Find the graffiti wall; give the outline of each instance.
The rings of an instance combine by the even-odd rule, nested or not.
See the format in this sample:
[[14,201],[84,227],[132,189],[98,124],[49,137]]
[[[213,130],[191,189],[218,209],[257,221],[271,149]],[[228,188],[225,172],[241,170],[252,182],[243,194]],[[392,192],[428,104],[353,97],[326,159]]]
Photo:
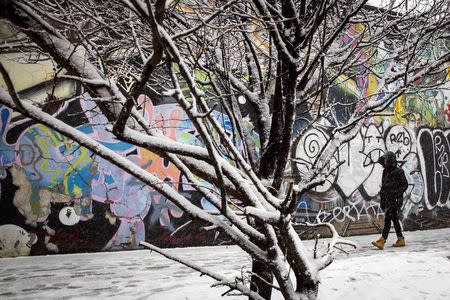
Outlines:
[[[383,212],[380,208],[378,192],[381,184],[382,166],[376,162],[387,151],[394,152],[400,165],[405,172],[409,183],[402,209],[402,218],[405,229],[414,229],[450,226],[450,190],[449,166],[450,120],[449,115],[450,99],[447,85],[425,91],[406,93],[397,99],[385,110],[390,116],[368,118],[356,136],[340,148],[327,167],[332,168],[338,164],[342,163],[327,179],[325,183],[302,197],[299,201],[296,217],[298,221],[333,221],[345,234],[351,224],[358,224],[359,233],[371,232],[382,224]],[[369,98],[378,89],[379,79],[383,77],[385,65],[376,62],[381,61],[385,51],[390,46],[382,42],[371,54],[369,61],[375,68],[368,69],[361,63],[354,72],[357,76],[342,78],[337,86],[330,91],[328,101],[334,104],[334,108],[321,124],[308,130],[305,135],[295,141],[295,149],[292,154],[294,160],[292,168],[297,179],[313,165],[330,134],[330,129],[346,122],[353,111],[364,105],[364,101],[357,100]],[[415,83],[417,87],[443,81],[450,74],[443,73],[423,78]],[[354,38],[362,29],[355,25],[342,36],[342,44],[352,43]],[[313,118],[304,107],[299,109],[299,114],[303,120]],[[306,125],[299,122],[295,125],[297,132]],[[431,57],[437,54],[429,48],[426,56]]]
[[[1,213],[0,230],[7,230],[12,234],[11,225],[15,226],[16,237],[24,236],[24,241],[16,247],[11,246],[17,239],[10,237],[2,238],[3,248],[9,255],[22,254],[24,246],[30,254],[57,253],[136,248],[140,240],[147,239],[158,245],[175,246],[222,243],[222,236],[216,231],[205,231],[202,225],[189,219],[177,206],[149,187],[120,169],[51,129],[14,115],[8,108],[0,107],[0,155]],[[115,140],[105,127],[107,122],[86,93],[61,109],[55,115],[61,119],[70,119],[70,124],[89,136],[172,185],[195,204],[207,210],[214,210],[213,206],[189,185],[181,172],[166,160],[145,149]],[[141,96],[139,100],[143,115],[152,126],[158,128],[171,138],[189,144],[202,144],[196,136],[196,130],[180,107],[175,104],[154,105],[149,97]],[[227,132],[231,131],[231,124],[228,118],[216,110],[213,114]],[[73,119],[73,114],[83,114]],[[9,249],[16,248],[14,253]]]
[[[204,225],[190,219],[180,209],[167,199],[127,173],[51,129],[27,119],[5,107],[0,106],[0,256],[10,256],[129,249],[137,248],[140,240],[147,240],[157,245],[167,247],[223,243],[226,237],[218,231],[204,229]],[[380,208],[378,192],[380,187],[382,168],[376,161],[385,151],[393,151],[406,174],[409,184],[402,210],[403,225],[411,229],[450,226],[450,124],[450,104],[447,88],[442,88],[401,96],[387,109],[393,117],[376,117],[367,119],[355,138],[343,145],[329,163],[329,168],[342,163],[327,179],[325,183],[298,200],[297,221],[331,221],[345,234],[351,234],[351,226],[358,225],[361,233],[368,233],[379,225],[384,213]],[[79,85],[69,80],[54,83],[55,67],[51,60],[40,59],[40,63],[27,66],[16,53],[5,53],[0,55],[3,64],[11,73],[19,94],[22,98],[45,102],[51,93],[53,99],[43,109],[167,182],[198,206],[212,211],[214,207],[190,186],[181,172],[166,160],[147,150],[114,139],[106,129],[107,122],[89,96],[83,93]],[[362,104],[355,100],[367,97],[377,89],[377,78],[383,75],[383,66],[379,65],[369,71],[361,65],[353,72],[360,75],[355,78],[341,78],[342,82],[330,91],[328,101],[335,106],[331,116],[321,124],[308,130],[301,138],[294,140],[293,156],[296,160],[292,167],[294,179],[299,179],[313,164],[329,136],[329,128],[346,122],[352,112]],[[145,119],[172,139],[195,145],[201,144],[195,129],[183,111],[175,103],[157,98],[142,95],[138,100]],[[303,104],[296,123],[294,135],[314,117],[301,112],[312,110]],[[230,121],[221,111],[213,111],[213,115],[231,136],[233,130]],[[353,37],[362,30],[355,25],[342,39],[342,43],[352,43]],[[380,49],[372,58],[383,57]],[[254,135],[254,143],[258,145],[258,137]],[[433,79],[423,78],[424,84]],[[242,147],[242,141],[237,140],[238,147]]]
[[[378,222],[384,214],[379,205],[379,197],[378,193],[381,184],[382,166],[377,163],[379,157],[387,151],[395,152],[399,164],[405,172],[410,187],[406,191],[402,209],[404,225],[412,229],[418,228],[446,226],[450,225],[450,164],[449,160],[450,150],[450,129],[433,129],[425,127],[415,130],[406,125],[392,124],[386,119],[381,124],[369,123],[363,126],[355,138],[340,148],[330,166],[336,165],[338,161],[343,163],[337,170],[328,177],[325,183],[303,197],[299,201],[297,217],[301,221],[333,221],[337,223],[344,223],[367,220],[370,228],[371,221]],[[327,136],[326,131],[316,128],[309,131],[303,138],[299,140],[296,149],[296,156],[304,158],[295,164],[299,176],[313,164]]]
[[[193,221],[180,209],[165,197],[114,165],[48,127],[36,123],[0,105],[0,257],[9,256],[128,249],[136,249],[140,240],[146,240],[163,247],[219,244],[229,239],[215,230],[204,230],[205,226],[198,221]],[[169,184],[196,205],[210,211],[216,209],[194,189],[180,171],[168,161],[147,150],[117,140],[105,129],[108,123],[88,94],[83,93],[82,88],[78,83],[70,80],[54,80],[56,72],[65,73],[51,59],[39,54],[26,56],[13,49],[0,53],[0,61],[10,75],[16,90],[21,98],[42,104],[43,110],[84,133]],[[141,95],[138,100],[140,111],[149,124],[174,140],[193,145],[202,145],[195,128],[186,115],[173,99]],[[243,143],[234,133],[229,118],[221,112],[219,107],[210,114],[217,120],[239,149],[243,149]],[[15,41],[21,35],[6,23],[0,22],[0,41]],[[253,141],[258,148],[259,139],[256,134]],[[252,127],[251,121],[245,121],[244,127]],[[5,82],[0,75],[0,85],[5,88]]]

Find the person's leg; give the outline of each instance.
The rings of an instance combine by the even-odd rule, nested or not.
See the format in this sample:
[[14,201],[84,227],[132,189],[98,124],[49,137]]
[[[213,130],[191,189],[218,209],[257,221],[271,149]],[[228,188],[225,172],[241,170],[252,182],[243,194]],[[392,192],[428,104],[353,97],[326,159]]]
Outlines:
[[388,208],[385,213],[384,226],[382,234],[382,236],[379,240],[372,242],[373,245],[379,249],[382,250],[384,249],[385,242],[388,236],[390,230],[391,224],[391,218],[390,211]]
[[394,225],[395,230],[397,235],[397,241],[391,246],[396,247],[402,247],[406,245],[405,240],[402,233],[401,228],[401,226],[398,217],[398,211],[395,211],[392,215],[392,221]]
[[391,218],[396,232],[398,238],[399,238],[403,237],[400,223],[398,218],[398,214],[397,211],[395,211],[391,214]]
[[385,213],[384,226],[382,234],[382,237],[386,240],[389,234],[390,229],[391,227],[392,215],[392,211],[391,209],[387,209]]

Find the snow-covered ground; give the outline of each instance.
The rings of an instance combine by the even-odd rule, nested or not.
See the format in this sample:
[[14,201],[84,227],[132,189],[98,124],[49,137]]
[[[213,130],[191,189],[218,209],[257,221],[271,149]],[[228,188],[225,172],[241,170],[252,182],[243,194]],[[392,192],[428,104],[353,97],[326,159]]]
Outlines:
[[[226,288],[210,288],[212,280],[176,263],[170,261],[156,253],[145,250],[137,251],[60,255],[0,259],[0,299],[161,299],[165,300],[202,299],[219,299]],[[427,231],[405,232],[407,246],[403,248],[390,248],[396,236],[392,234],[384,251],[373,249],[370,242],[378,238],[378,235],[352,237],[348,238],[361,246],[349,255],[343,253],[337,254],[337,259],[326,269],[320,273],[322,281],[319,294],[319,300],[346,299],[421,299],[450,299],[450,229]],[[170,251],[215,271],[230,275],[239,273],[242,267],[249,269],[251,260],[236,245],[215,247],[187,248],[170,249]],[[314,241],[305,241],[305,246],[311,249]],[[222,299],[245,299],[245,297],[231,296]],[[275,293],[274,299],[282,299],[281,295]]]

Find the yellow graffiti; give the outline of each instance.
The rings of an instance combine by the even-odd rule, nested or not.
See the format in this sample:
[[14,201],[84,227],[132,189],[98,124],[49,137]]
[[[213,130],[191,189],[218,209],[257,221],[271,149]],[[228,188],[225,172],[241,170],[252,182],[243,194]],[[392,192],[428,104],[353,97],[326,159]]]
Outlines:
[[368,77],[367,95],[365,96],[370,97],[376,94],[378,90],[378,82],[375,75],[373,73],[369,73],[368,76]]
[[45,155],[39,165],[39,169],[49,174],[53,174],[51,177],[50,182],[57,184],[60,177],[61,177],[60,170],[55,168],[48,168],[46,167],[49,157],[50,159],[50,154],[45,149],[51,149],[55,146],[59,144],[60,141],[53,135],[54,132],[42,125],[37,125],[30,132],[35,138],[35,142],[40,150],[40,151],[44,152]]
[[358,87],[354,80],[343,74],[342,74],[338,76],[336,84],[343,90],[348,93],[354,96],[359,98],[360,96],[360,92]]
[[164,159],[152,152],[143,148],[139,148],[141,158],[140,165],[144,165],[150,161],[151,161],[151,165],[147,167],[146,171],[153,174],[158,176],[162,180],[168,178],[175,183],[173,186],[174,189],[178,190],[178,181],[180,177],[181,172],[176,166],[171,163],[170,162],[166,168],[164,165]]
[[399,97],[398,97],[393,106],[394,111],[394,115],[392,118],[393,122],[402,124],[406,124],[407,123],[407,119],[403,117],[407,111],[405,105],[405,96],[403,95]]
[[353,28],[354,28],[354,30],[358,33],[362,33],[365,29],[365,25],[361,23],[356,23],[358,24],[355,24]]
[[446,69],[447,71],[447,79],[450,80],[450,62],[448,62],[446,63],[447,67]]
[[182,11],[185,12],[194,13],[195,11],[192,7],[179,3],[178,3],[176,7]]
[[[70,143],[72,149],[75,146],[80,148],[73,150],[75,151],[79,151],[80,154],[76,160],[76,161],[70,163],[70,166],[66,170],[63,183],[64,189],[66,194],[69,194],[78,197],[82,197],[82,189],[75,184],[74,181],[74,186],[72,191],[70,191],[69,179],[74,180],[75,176],[78,175],[77,168],[81,169],[85,166],[91,162],[92,158],[88,154],[88,150],[83,147],[79,147],[79,144],[74,145]],[[66,145],[67,147],[67,142]]]

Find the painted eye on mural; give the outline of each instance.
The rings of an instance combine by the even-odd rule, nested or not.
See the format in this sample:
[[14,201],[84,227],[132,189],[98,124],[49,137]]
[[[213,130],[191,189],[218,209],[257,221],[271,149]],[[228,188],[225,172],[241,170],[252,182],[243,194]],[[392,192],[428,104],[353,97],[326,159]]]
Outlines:
[[70,206],[65,206],[67,207],[62,208],[59,213],[59,219],[61,223],[67,226],[72,226],[76,224],[80,221],[80,216],[76,213],[74,208]]
[[243,104],[242,105],[246,103],[246,98],[244,96],[240,95],[238,98],[238,99],[239,104]]

